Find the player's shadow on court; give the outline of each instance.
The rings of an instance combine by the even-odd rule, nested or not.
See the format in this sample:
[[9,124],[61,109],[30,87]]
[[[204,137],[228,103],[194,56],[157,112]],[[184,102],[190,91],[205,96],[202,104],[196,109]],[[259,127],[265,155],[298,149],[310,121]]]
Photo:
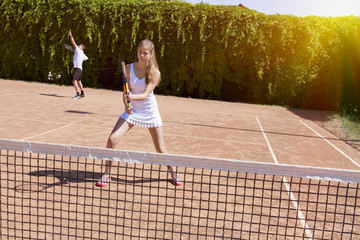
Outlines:
[[81,114],[94,114],[91,112],[84,111],[72,110],[68,110],[64,112],[68,113]]
[[44,94],[42,93],[39,95],[51,97],[63,98],[67,98],[68,97],[60,95],[54,94]]
[[[28,175],[32,177],[38,177],[38,180],[32,180],[27,183],[34,185],[41,185],[41,187],[31,187],[27,189],[20,185],[16,186],[15,189],[17,191],[43,191],[46,189],[71,183],[91,183],[95,184],[101,177],[102,173],[89,172],[83,171],[77,171],[71,170],[73,171],[49,170],[42,170],[38,171],[30,172]],[[160,182],[169,181],[168,179],[154,178],[144,178],[132,180],[123,178],[113,175],[112,175],[111,179],[111,183],[115,184],[119,183],[133,185],[139,185],[148,183],[153,182]],[[52,179],[40,179],[44,177],[54,177],[56,181],[52,182],[48,182]]]

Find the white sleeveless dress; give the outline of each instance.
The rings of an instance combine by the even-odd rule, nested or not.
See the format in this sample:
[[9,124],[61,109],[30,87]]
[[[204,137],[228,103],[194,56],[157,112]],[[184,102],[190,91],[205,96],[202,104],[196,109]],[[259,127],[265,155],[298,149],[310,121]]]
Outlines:
[[[139,101],[132,100],[131,103],[133,110],[131,114],[124,113],[119,117],[124,119],[131,124],[141,127],[152,128],[164,126],[158,109],[157,102],[153,90],[145,100]],[[136,76],[134,69],[134,63],[132,63],[130,69],[130,85],[131,89],[130,90],[132,94],[139,94],[143,93],[146,87],[145,77],[140,79]]]

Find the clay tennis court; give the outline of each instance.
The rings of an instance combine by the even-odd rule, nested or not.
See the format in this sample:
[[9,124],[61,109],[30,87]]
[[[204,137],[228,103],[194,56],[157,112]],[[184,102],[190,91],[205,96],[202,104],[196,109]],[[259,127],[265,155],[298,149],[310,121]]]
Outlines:
[[[70,236],[69,239],[83,238],[100,239],[110,231],[110,238],[121,239],[136,236],[140,239],[150,238],[155,239],[190,239],[196,235],[200,240],[209,229],[214,239],[222,238],[233,239],[235,235],[247,239],[264,236],[264,233],[253,234],[253,226],[270,225],[267,234],[285,234],[297,227],[301,228],[297,210],[284,186],[288,181],[272,179],[258,180],[258,176],[250,175],[250,182],[242,183],[245,174],[217,173],[213,176],[200,170],[182,169],[180,173],[186,176],[183,187],[176,188],[169,183],[166,168],[162,167],[155,171],[149,166],[133,165],[124,176],[126,165],[119,163],[114,174],[114,183],[104,188],[94,188],[94,183],[100,175],[102,166],[90,164],[87,159],[53,156],[29,156],[25,154],[20,163],[16,156],[8,155],[9,163],[1,167],[10,170],[5,176],[9,179],[1,187],[10,197],[4,202],[14,200],[16,204],[3,207],[1,211],[6,211],[9,222],[3,225],[9,235],[41,239],[55,239],[59,235]],[[157,96],[159,109],[164,122],[164,135],[167,148],[171,154],[269,163],[360,170],[360,152],[314,122],[327,117],[325,112],[295,110],[274,106],[267,106],[162,96]],[[35,142],[95,147],[104,147],[108,136],[123,109],[122,92],[94,89],[85,89],[86,97],[78,100],[72,98],[74,94],[73,87],[5,80],[0,80],[0,138]],[[133,151],[155,152],[148,130],[135,127],[120,142],[118,149]],[[307,221],[316,238],[331,239],[331,233],[316,233],[315,223],[311,219],[320,217],[312,212],[322,204],[311,205],[308,201],[309,193],[294,192],[301,209],[310,209]],[[269,206],[259,207],[258,203],[274,198],[273,190],[284,188],[285,210],[278,207],[271,200]],[[342,185],[337,193],[341,196],[351,195],[348,210],[358,211],[357,204],[350,190],[344,191]],[[331,196],[319,196],[318,200],[331,198],[334,193],[331,185],[318,187],[318,192],[329,191]],[[261,191],[266,200],[259,200],[255,187],[259,184],[265,188]],[[240,196],[244,209],[235,209],[233,202]],[[253,190],[254,197],[246,196],[245,186]],[[219,224],[211,215],[222,215],[223,221]],[[235,192],[239,184],[244,184],[244,193]],[[22,224],[10,211],[20,212]],[[299,179],[290,179],[292,187],[297,186]],[[291,226],[290,230],[278,229],[278,225]],[[230,203],[222,203],[223,196],[230,199]],[[247,222],[254,217],[259,219],[253,224]],[[14,227],[18,224],[23,226],[22,232]],[[16,169],[22,169],[25,174],[16,173]],[[287,208],[293,220],[288,220]],[[33,213],[29,210],[33,206],[37,206]],[[335,222],[341,221],[334,214]],[[355,185],[355,197],[359,194]],[[208,205],[202,206],[205,198]],[[175,201],[178,196],[183,201]],[[229,220],[229,213],[234,219]],[[159,224],[154,218],[164,223]],[[358,237],[358,230],[354,230]],[[122,234],[116,235],[119,230]]]
[[[157,96],[159,108],[164,124],[163,128],[165,141],[169,153],[174,154],[232,159],[250,161],[301,165],[347,169],[360,169],[360,152],[311,120],[327,119],[325,112],[295,110],[274,106],[267,106],[204,100],[164,96]],[[1,138],[19,140],[96,147],[105,147],[108,136],[117,120],[119,115],[123,112],[122,93],[118,91],[91,89],[86,89],[86,97],[81,99],[73,99],[74,88],[70,86],[61,86],[20,81],[0,80],[0,128]],[[155,151],[150,135],[146,129],[135,127],[120,142],[118,149],[152,152]]]

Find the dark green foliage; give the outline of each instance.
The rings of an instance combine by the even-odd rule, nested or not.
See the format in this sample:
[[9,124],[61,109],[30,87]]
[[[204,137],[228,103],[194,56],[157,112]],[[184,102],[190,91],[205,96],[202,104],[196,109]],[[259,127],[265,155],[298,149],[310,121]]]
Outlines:
[[[85,86],[117,89],[121,89],[121,74],[120,61],[132,62],[136,60],[136,48],[139,41],[146,38],[154,41],[163,81],[156,92],[163,94],[235,101],[282,105],[291,107],[336,110],[348,108],[359,110],[360,76],[360,18],[355,16],[333,18],[317,17],[297,17],[289,15],[267,15],[236,6],[216,6],[205,4],[191,4],[179,1],[115,0],[2,0],[0,7],[0,77],[65,84],[70,84],[70,72],[72,65],[72,53],[64,48],[64,43],[70,43],[66,32],[71,28],[77,44],[84,43],[86,47],[85,52],[90,60],[84,63],[84,73],[83,77]],[[49,71],[52,75],[49,81]]]

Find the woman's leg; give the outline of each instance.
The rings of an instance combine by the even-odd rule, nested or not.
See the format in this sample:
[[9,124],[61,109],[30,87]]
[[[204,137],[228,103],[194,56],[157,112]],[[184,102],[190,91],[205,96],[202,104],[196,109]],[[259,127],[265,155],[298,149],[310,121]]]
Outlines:
[[[110,135],[108,139],[106,147],[109,148],[115,148],[124,134],[130,130],[133,126],[133,125],[126,122],[126,120],[119,118]],[[111,179],[110,174],[110,170],[112,161],[106,161],[105,164],[105,171],[101,177],[97,182],[96,185],[101,187],[106,185],[107,182],[110,182]]]
[[[120,141],[123,135],[130,130],[133,126],[133,125],[127,122],[126,121],[125,119],[121,118],[119,118],[112,131],[108,139],[107,143],[106,148],[115,148],[116,146]],[[110,173],[110,171],[111,161],[106,161],[106,167],[105,171],[109,173]]]
[[162,127],[158,127],[156,128],[149,128],[149,131],[151,136],[154,143],[155,148],[158,153],[168,153],[165,146],[164,141]]
[[[151,136],[154,143],[155,148],[158,153],[168,153],[165,146],[163,135],[162,127],[157,127],[155,128],[149,128],[149,131]],[[168,170],[172,173],[173,183],[176,185],[180,185],[182,184],[180,180],[177,176],[177,175],[172,166],[168,166]]]

